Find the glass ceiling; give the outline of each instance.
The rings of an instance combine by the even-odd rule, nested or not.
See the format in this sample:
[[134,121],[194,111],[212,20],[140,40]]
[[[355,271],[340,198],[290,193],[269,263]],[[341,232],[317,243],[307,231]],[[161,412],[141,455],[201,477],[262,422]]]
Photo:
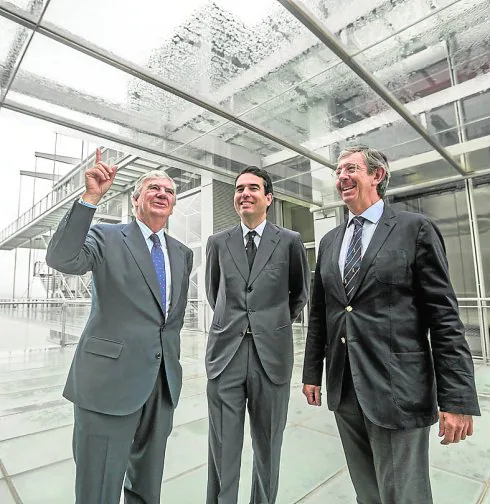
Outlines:
[[[123,151],[124,147],[162,157],[163,165],[190,172],[205,170],[230,178],[244,165],[257,164],[269,169],[280,192],[308,204],[325,204],[337,199],[328,174],[341,148],[350,143],[365,143],[385,151],[392,162],[392,187],[400,188],[490,169],[490,3],[486,0],[253,0],[187,0],[171,6],[159,0],[139,0],[136,8],[122,8],[120,0],[0,0],[0,107],[63,125],[77,132],[92,135]],[[322,38],[310,30],[314,23],[321,30]],[[357,75],[349,65],[351,60],[361,68]],[[321,179],[322,192],[314,185]]]

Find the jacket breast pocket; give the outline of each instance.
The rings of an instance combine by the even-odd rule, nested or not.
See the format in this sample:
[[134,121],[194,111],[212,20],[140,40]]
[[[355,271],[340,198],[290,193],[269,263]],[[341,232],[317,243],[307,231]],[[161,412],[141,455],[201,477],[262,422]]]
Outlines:
[[406,251],[402,250],[386,250],[384,251],[380,251],[376,257],[374,263],[375,276],[378,281],[387,284],[402,284],[407,282],[408,276],[408,264]]
[[269,263],[264,266],[264,270],[270,270],[281,269],[285,267],[287,263],[285,262],[272,262],[270,263]]
[[85,342],[84,347],[84,351],[89,353],[106,357],[114,359],[118,359],[122,351],[123,345],[122,343],[110,340],[100,338],[96,337],[89,337]]

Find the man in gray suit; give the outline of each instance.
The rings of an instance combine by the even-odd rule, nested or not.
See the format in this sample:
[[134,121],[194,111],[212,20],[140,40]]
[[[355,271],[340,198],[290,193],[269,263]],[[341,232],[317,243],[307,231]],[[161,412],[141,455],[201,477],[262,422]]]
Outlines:
[[240,225],[210,237],[207,246],[206,282],[207,296],[214,313],[209,335],[206,356],[206,367],[208,379],[209,441],[207,504],[233,504],[237,502],[242,447],[243,443],[245,408],[249,411],[253,450],[252,494],[250,504],[274,504],[277,495],[281,446],[286,422],[293,362],[292,323],[300,313],[307,300],[309,284],[309,271],[305,249],[298,233],[274,225],[266,221],[266,213],[273,200],[272,183],[267,171],[249,166],[235,180],[234,206],[241,219]]
[[314,282],[303,372],[303,391],[310,405],[321,405],[321,381],[325,361],[328,408],[333,409],[358,504],[432,504],[429,476],[429,426],[438,420],[443,444],[457,443],[473,433],[472,415],[480,415],[474,379],[473,363],[458,311],[456,296],[451,284],[443,239],[436,225],[423,214],[394,210],[383,201],[389,177],[389,166],[386,156],[379,151],[363,146],[356,146],[341,152],[335,174],[337,190],[350,211],[348,221],[326,234],[320,243]]
[[163,232],[176,200],[175,184],[164,172],[154,171],[143,175],[136,183],[132,198],[135,221],[128,224],[98,224],[90,227],[97,204],[113,183],[117,168],[103,163],[98,149],[95,166],[85,173],[85,192],[62,220],[48,247],[47,264],[64,273],[81,275],[90,270],[93,275],[92,306],[90,315],[78,345],[64,391],[64,396],[74,404],[74,420],[73,451],[76,464],[76,504],[118,504],[125,474],[125,504],[159,504],[165,450],[182,384],[182,370],[179,362],[180,338],[193,259],[192,251]]

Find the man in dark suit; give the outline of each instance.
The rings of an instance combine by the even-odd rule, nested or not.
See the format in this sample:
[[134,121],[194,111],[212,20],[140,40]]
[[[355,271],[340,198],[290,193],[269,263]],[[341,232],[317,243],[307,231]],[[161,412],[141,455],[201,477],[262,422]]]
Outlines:
[[159,504],[165,450],[182,384],[182,370],[179,362],[180,338],[193,259],[192,251],[181,243],[164,233],[163,229],[174,208],[176,197],[175,184],[164,172],[154,171],[143,175],[136,183],[132,198],[135,221],[128,224],[100,224],[90,227],[97,203],[112,185],[117,168],[103,163],[98,149],[95,166],[85,173],[85,192],[62,220],[48,247],[47,262],[49,266],[67,274],[83,274],[91,269],[93,275],[92,309],[75,354],[63,395],[74,404],[74,422],[73,449],[76,466],[76,504],[118,504],[125,474],[125,504]]
[[321,241],[317,259],[303,373],[303,391],[310,405],[320,405],[323,362],[325,358],[328,408],[334,411],[350,474],[360,504],[431,504],[432,500],[429,476],[428,446],[430,425],[439,419],[442,444],[457,442],[473,432],[472,415],[479,415],[472,359],[458,312],[457,302],[450,280],[442,236],[434,223],[421,214],[395,211],[384,203],[383,198],[389,178],[389,167],[385,154],[360,145],[341,152],[335,174],[337,189],[349,210],[349,221],[326,234]]
[[254,456],[253,463],[251,504],[274,504],[277,495],[281,446],[286,422],[293,362],[292,323],[306,304],[309,285],[309,271],[305,249],[299,234],[272,224],[266,220],[266,213],[273,200],[272,183],[267,171],[249,166],[236,178],[234,204],[241,221],[239,225],[210,237],[207,246],[206,282],[207,296],[214,313],[209,335],[206,356],[208,406],[209,410],[209,452],[207,504],[233,504],[237,502],[244,428],[245,409],[248,408]]

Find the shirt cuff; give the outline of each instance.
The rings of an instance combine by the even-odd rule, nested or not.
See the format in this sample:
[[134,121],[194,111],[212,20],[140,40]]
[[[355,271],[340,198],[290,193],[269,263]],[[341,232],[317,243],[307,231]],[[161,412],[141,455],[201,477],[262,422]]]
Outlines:
[[88,202],[85,202],[80,196],[79,201],[79,203],[87,207],[95,209],[97,208],[97,205],[94,205]]

